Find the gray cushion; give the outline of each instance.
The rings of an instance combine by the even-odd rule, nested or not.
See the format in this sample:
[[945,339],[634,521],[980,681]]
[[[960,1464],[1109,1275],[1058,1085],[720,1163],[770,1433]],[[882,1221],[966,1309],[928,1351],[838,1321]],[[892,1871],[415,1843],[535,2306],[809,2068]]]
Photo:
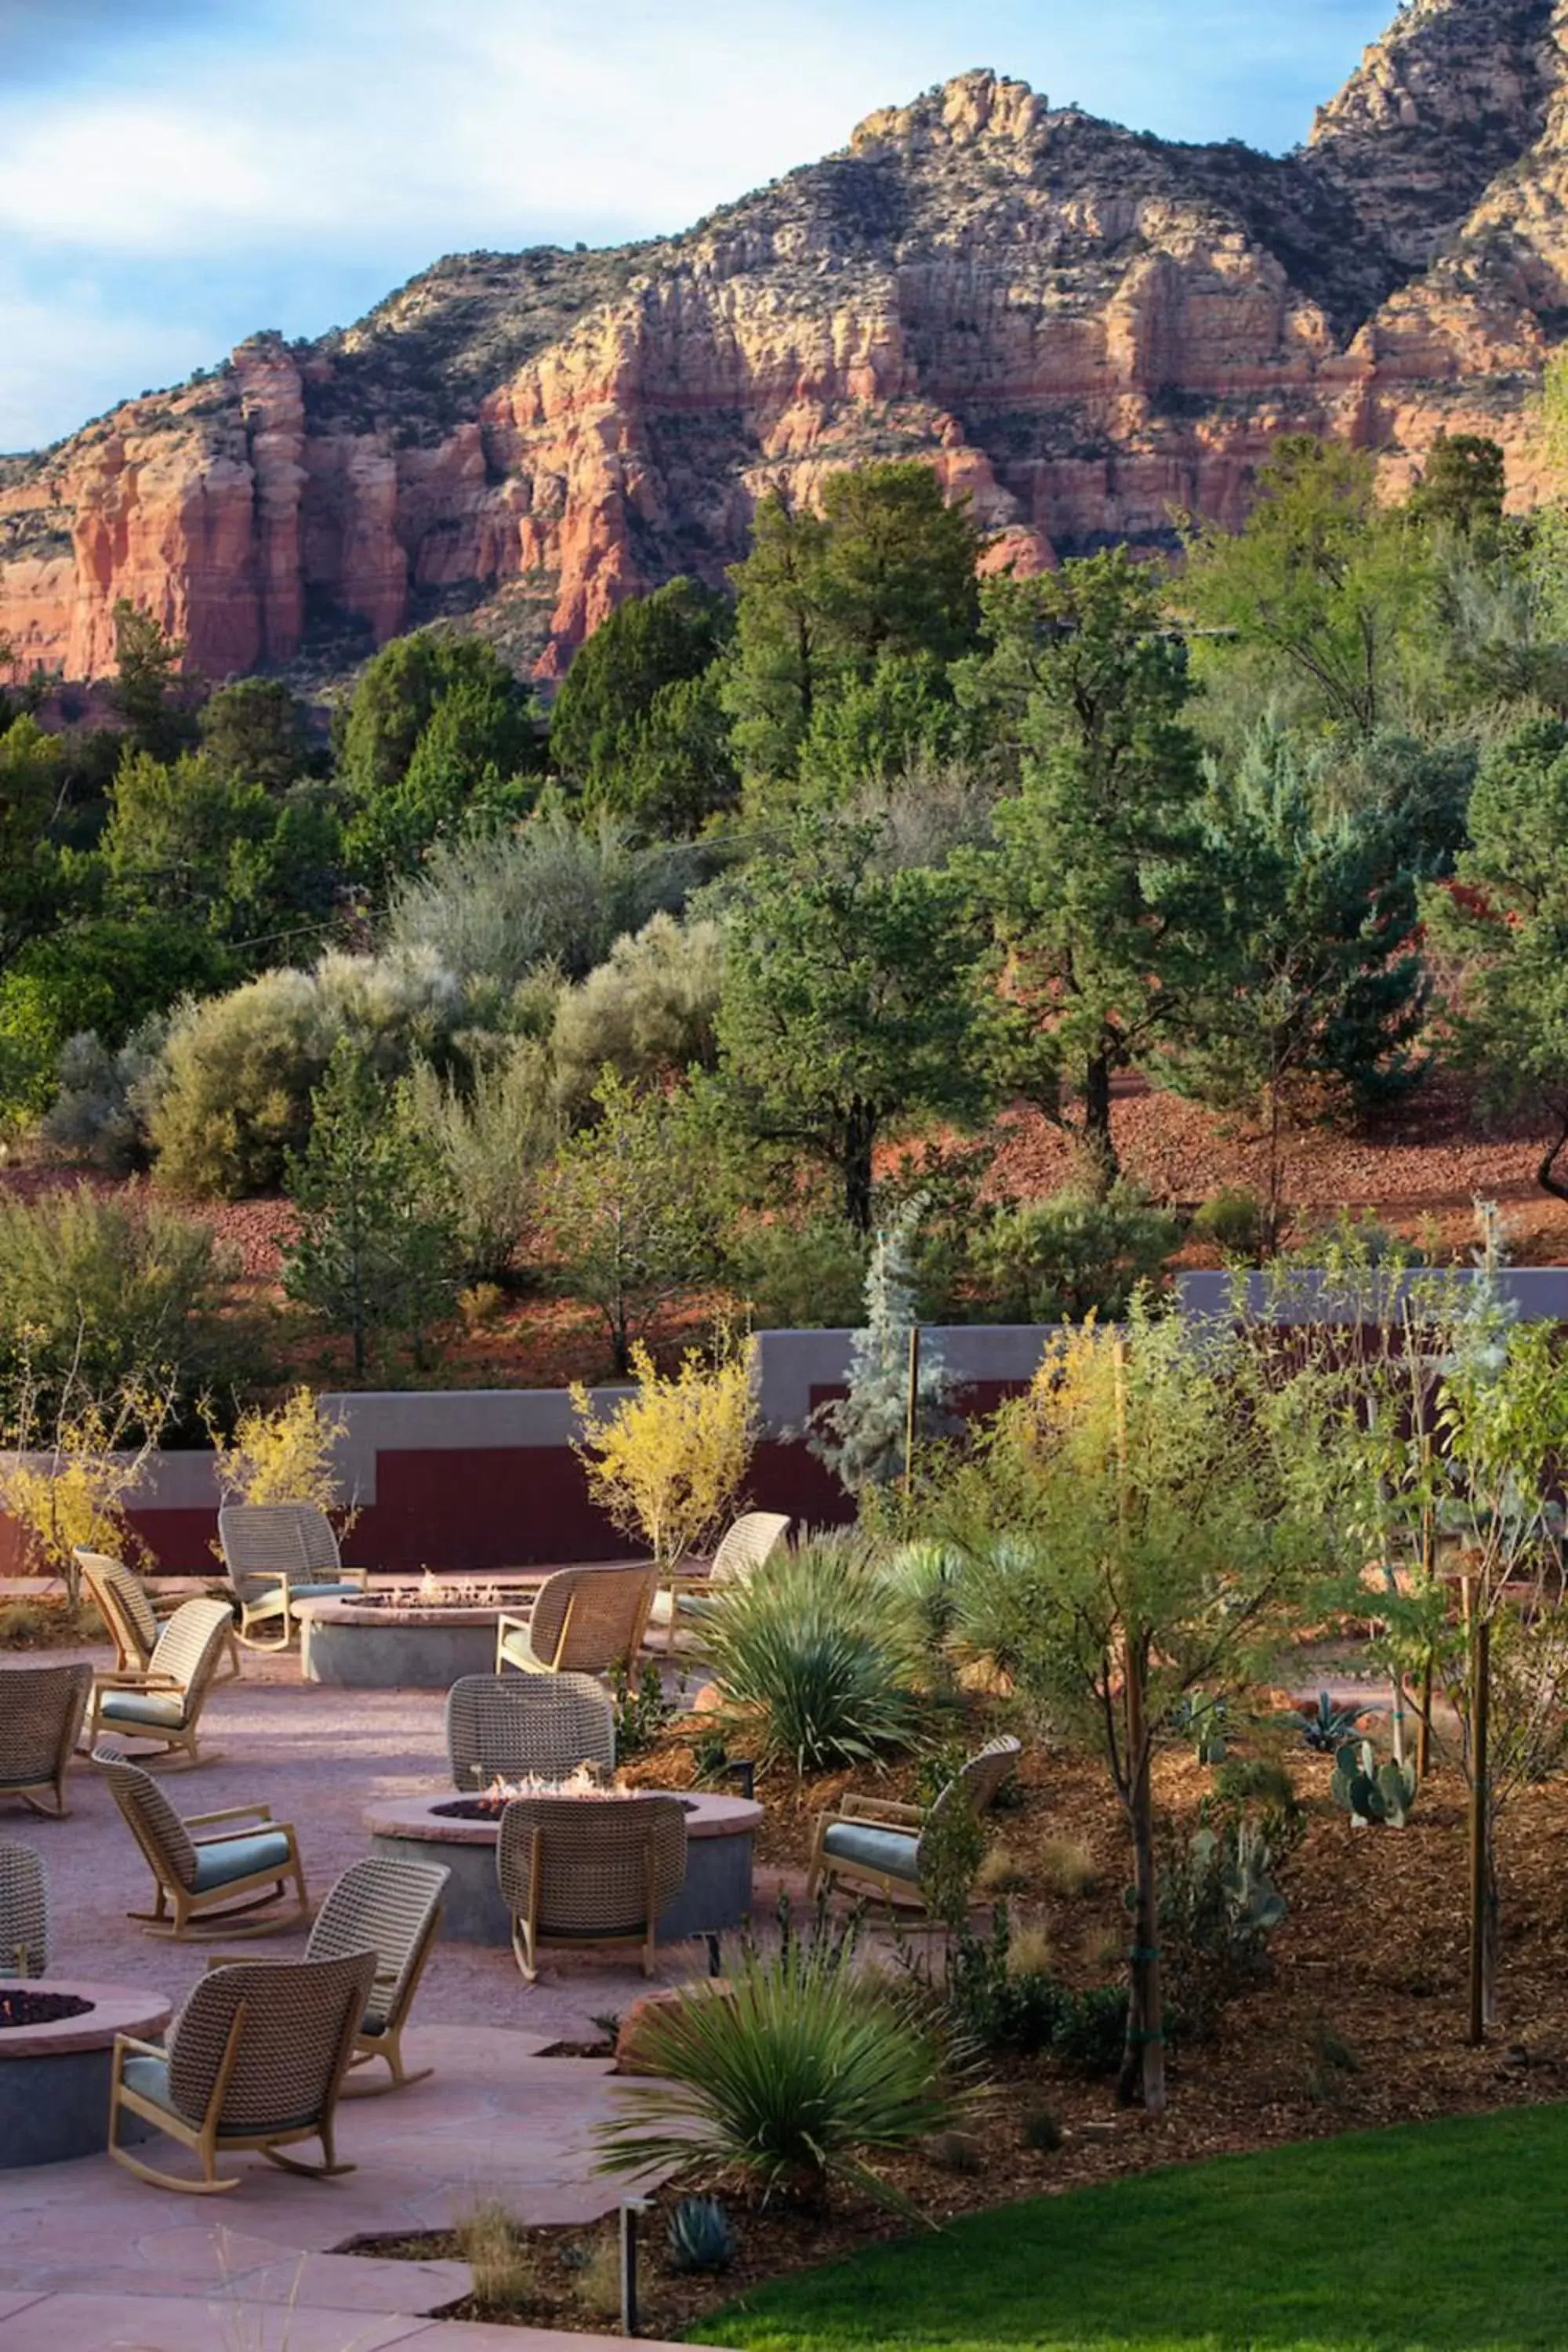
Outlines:
[[126,2060],[123,2069],[123,2079],[127,2086],[146,2099],[170,2112],[174,2112],[169,2092],[168,2063],[166,2057],[160,2056],[132,2055]]
[[100,1721],[112,1721],[127,1725],[174,1729],[184,1728],[187,1703],[183,1692],[158,1693],[112,1690],[103,1694],[100,1708]]
[[274,1866],[283,1868],[290,1860],[290,1843],[283,1831],[268,1829],[229,1838],[196,1849],[196,1871],[189,1892],[202,1893]]
[[868,1822],[834,1822],[826,1832],[823,1850],[828,1857],[873,1870],[881,1874],[918,1884],[918,1836],[913,1832],[875,1826]]
[[289,1600],[337,1597],[364,1598],[363,1590],[358,1584],[340,1582],[291,1582],[289,1588]]

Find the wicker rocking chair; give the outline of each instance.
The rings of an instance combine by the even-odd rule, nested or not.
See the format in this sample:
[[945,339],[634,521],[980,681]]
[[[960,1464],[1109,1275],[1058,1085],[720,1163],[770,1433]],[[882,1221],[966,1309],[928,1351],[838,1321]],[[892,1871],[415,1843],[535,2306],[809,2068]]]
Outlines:
[[[407,2071],[402,2059],[402,2035],[438,1928],[442,1898],[451,1873],[443,1866],[374,1855],[351,1865],[327,1895],[312,1926],[305,1948],[306,1960],[336,1958],[369,1948],[376,1955],[375,1975],[357,2032],[351,2070],[384,2058],[391,2073],[389,2082],[358,2086],[364,2095],[372,2095],[425,2079],[433,2070]],[[232,1965],[238,1956],[214,1954],[206,1958],[208,1970]]]
[[30,1847],[8,1842],[0,1843],[0,1979],[39,1977],[47,1971],[49,1958],[49,1932],[47,1880],[43,1858]]
[[744,1581],[763,1566],[784,1540],[792,1523],[789,1515],[752,1511],[740,1516],[726,1532],[710,1562],[688,1559],[677,1562],[665,1571],[650,1609],[650,1623],[668,1627],[666,1646],[673,1650],[683,1603],[730,1581]]
[[656,1564],[581,1567],[563,1570],[544,1580],[527,1617],[502,1612],[497,1618],[497,1674],[509,1665],[529,1673],[605,1675],[621,1665],[629,1673],[642,1642],[658,1575]]
[[[179,1939],[190,1932],[268,1933],[307,1915],[309,1898],[293,1825],[273,1822],[267,1805],[242,1805],[181,1819],[152,1775],[113,1749],[98,1748],[91,1760],[105,1774],[116,1803],[153,1874],[156,1891],[153,1911],[128,1913],[154,1934]],[[293,1908],[282,1911],[289,1884],[295,1888]],[[243,1830],[228,1826],[241,1822],[253,1825]],[[197,1829],[210,1833],[192,1838]]]
[[[79,1571],[102,1617],[116,1651],[115,1671],[121,1675],[147,1672],[161,1633],[175,1612],[171,1609],[158,1615],[141,1576],[112,1557],[78,1547],[72,1552]],[[226,1647],[229,1679],[238,1675],[240,1665],[233,1628]]]
[[584,1674],[496,1675],[462,1676],[449,1690],[446,1705],[446,1734],[454,1786],[461,1790],[484,1789],[495,1779],[563,1780],[586,1763],[612,1771],[616,1761],[613,1706],[599,1684]]
[[536,1982],[541,1943],[626,1944],[640,1948],[643,1973],[651,1976],[657,1958],[657,1922],[686,1882],[687,1842],[685,1809],[673,1795],[531,1796],[511,1801],[502,1811],[497,1851],[498,1884],[512,1920],[512,1943],[519,1968],[527,1983]]
[[301,1599],[352,1598],[366,1590],[369,1570],[342,1567],[336,1536],[326,1512],[310,1503],[227,1505],[218,1511],[219,1544],[241,1610],[237,1639],[257,1649],[281,1650],[289,1646],[295,1626],[294,1603]]
[[[227,1966],[197,1983],[174,2021],[163,2047],[132,2037],[117,2035],[112,2058],[108,2152],[142,2179],[185,2193],[214,2194],[237,2187],[241,2177],[218,2178],[217,2158],[245,2150],[257,2151],[286,2170],[321,2179],[354,2169],[336,2158],[334,2113],[374,1983],[376,1955],[368,1949],[336,1958]],[[119,2118],[123,2112],[141,2118],[196,2153],[202,2169],[199,2181],[162,2172],[119,2145]],[[280,2153],[282,2147],[319,2138],[324,2161],[312,2166]]]
[[[93,1687],[91,1665],[82,1663],[0,1667],[0,1795],[18,1796],[34,1811],[64,1818],[68,1812],[63,1786]],[[42,1801],[51,1794],[52,1806]]]
[[963,1803],[977,1815],[986,1811],[1016,1765],[1021,1744],[1014,1738],[997,1738],[972,1758],[941,1790],[929,1810],[846,1791],[834,1811],[816,1816],[806,1889],[806,1903],[814,1902],[819,1885],[830,1891],[841,1882],[879,1894],[889,1906],[898,1900],[926,1906],[921,1888],[921,1845],[926,1828],[950,1806]]
[[216,1600],[193,1600],[183,1603],[163,1625],[146,1668],[94,1675],[88,1745],[95,1748],[105,1727],[124,1738],[154,1742],[166,1752],[183,1751],[193,1765],[200,1760],[199,1723],[220,1659],[232,1650],[234,1630],[230,1603]]

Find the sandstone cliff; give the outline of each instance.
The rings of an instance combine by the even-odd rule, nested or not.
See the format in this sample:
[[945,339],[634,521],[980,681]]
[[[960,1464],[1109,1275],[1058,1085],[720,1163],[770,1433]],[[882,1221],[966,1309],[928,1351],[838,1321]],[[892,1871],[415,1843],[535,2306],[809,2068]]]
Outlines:
[[909,453],[932,461],[998,535],[993,560],[1039,564],[1112,538],[1163,540],[1174,506],[1238,520],[1258,458],[1282,429],[1333,429],[1378,452],[1392,487],[1407,479],[1437,429],[1487,429],[1506,442],[1517,496],[1536,486],[1529,400],[1545,354],[1568,323],[1568,0],[1412,0],[1292,156],[1165,143],[1059,107],[1021,84],[979,71],[864,121],[845,150],[717,213],[682,236],[605,253],[475,254],[438,263],[347,332],[308,346],[257,338],[209,379],[127,405],[40,457],[0,461],[0,630],[19,657],[87,678],[111,665],[110,606],[123,594],[155,611],[209,677],[261,667],[341,669],[392,633],[441,614],[469,616],[517,660],[552,676],[619,597],[686,569],[713,580],[742,551],[756,496],[776,482],[808,499],[828,467]]

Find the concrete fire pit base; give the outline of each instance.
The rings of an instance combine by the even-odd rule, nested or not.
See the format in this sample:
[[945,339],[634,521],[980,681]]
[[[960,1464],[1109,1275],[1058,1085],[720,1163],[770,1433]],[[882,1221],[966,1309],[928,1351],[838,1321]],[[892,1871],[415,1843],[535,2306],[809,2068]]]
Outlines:
[[[375,1805],[364,1815],[374,1853],[440,1863],[452,1872],[444,1901],[442,1934],[461,1942],[504,1946],[510,1942],[510,1923],[498,1887],[495,1859],[500,1819],[468,1820],[442,1816],[437,1808],[460,1801],[456,1790],[429,1799]],[[682,1892],[658,1921],[658,1939],[668,1943],[742,1927],[751,1915],[753,1841],[763,1810],[755,1801],[700,1791],[658,1792],[676,1794],[688,1809],[688,1869]]]
[[[91,2002],[91,2008],[77,2017],[0,2030],[0,2168],[14,2168],[68,2160],[103,2152],[107,2146],[112,2044],[117,2032],[155,2039],[170,2021],[171,2002],[152,1992],[50,1977],[10,1989],[78,1997]],[[124,2115],[120,2137],[127,2143],[153,2137],[154,2126]]]
[[538,1580],[500,1587],[479,1602],[421,1606],[392,1598],[371,1600],[304,1599],[296,1605],[301,1630],[301,1673],[306,1681],[344,1687],[391,1689],[447,1689],[461,1676],[495,1671],[498,1616],[502,1610],[526,1612],[537,1591]]

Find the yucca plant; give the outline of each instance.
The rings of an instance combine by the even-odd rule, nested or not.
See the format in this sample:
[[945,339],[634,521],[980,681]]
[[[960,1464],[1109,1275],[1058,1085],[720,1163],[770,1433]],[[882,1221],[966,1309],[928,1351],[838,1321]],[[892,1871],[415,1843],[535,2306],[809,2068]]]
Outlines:
[[668,2166],[684,2175],[721,2166],[743,2168],[769,2193],[784,2192],[820,2201],[837,2179],[902,2209],[908,2202],[867,2160],[871,2154],[900,2149],[955,2123],[971,2096],[967,2084],[949,2079],[937,2036],[896,1993],[857,1973],[849,1948],[792,1941],[766,1958],[749,1955],[731,1977],[729,1992],[714,1995],[699,1986],[647,2021],[645,2054],[661,2079],[628,2085],[621,2116],[599,2128],[600,2170],[630,2174]]
[[728,1711],[744,1717],[766,1759],[789,1758],[802,1773],[866,1760],[883,1749],[909,1744],[917,1722],[911,1686],[918,1678],[919,1658],[910,1612],[861,1546],[828,1538],[809,1543],[747,1580],[725,1587],[701,1606],[705,1638],[715,1681]]

